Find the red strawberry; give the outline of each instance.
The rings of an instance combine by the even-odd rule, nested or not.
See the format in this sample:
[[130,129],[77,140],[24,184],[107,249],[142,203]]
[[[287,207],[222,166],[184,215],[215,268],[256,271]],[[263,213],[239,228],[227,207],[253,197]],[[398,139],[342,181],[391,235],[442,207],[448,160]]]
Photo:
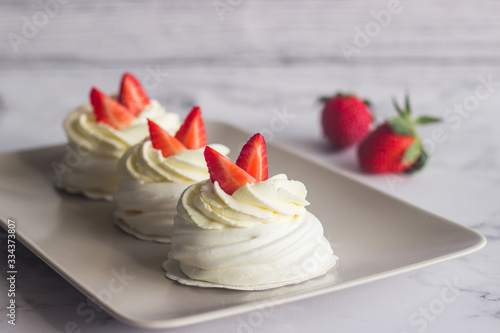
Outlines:
[[149,97],[147,95],[139,82],[133,75],[129,73],[125,73],[122,78],[118,101],[130,109],[132,113],[136,116],[150,103]]
[[268,179],[268,164],[266,150],[266,145],[264,137],[259,133],[257,133],[244,145],[237,160],[236,164],[244,170],[258,181],[260,181]]
[[394,104],[400,116],[388,120],[378,127],[363,140],[358,149],[358,156],[361,169],[366,172],[377,174],[391,172],[400,172],[411,173],[419,170],[424,166],[427,159],[427,154],[424,149],[420,139],[417,135],[415,129],[415,125],[420,124],[428,124],[437,122],[440,119],[424,116],[420,117],[414,121],[410,119],[411,111],[408,97],[406,97],[405,110],[402,110],[395,101]]
[[229,159],[215,150],[207,146],[204,151],[205,161],[206,159],[211,181],[215,183],[217,181],[222,190],[228,194],[231,195],[242,186],[248,183],[252,184],[256,182],[256,179],[251,176],[245,171]]
[[336,94],[334,97],[322,99],[325,103],[322,113],[321,121],[324,134],[335,149],[343,149],[353,145],[362,140],[369,132],[372,121],[371,112],[368,103],[353,95]]
[[182,143],[159,126],[159,125],[148,119],[148,123],[150,135],[153,147],[154,148],[162,152],[162,156],[166,158],[178,152],[187,149]]
[[411,135],[401,135],[394,132],[389,123],[384,123],[378,127],[373,132],[369,134],[359,147],[358,154],[361,167],[365,172],[372,173],[401,172],[411,167],[415,160],[404,159],[405,153],[408,149],[417,139]]
[[120,130],[128,127],[132,122],[135,117],[127,108],[114,99],[108,96],[95,88],[92,88],[90,95],[91,102],[97,122],[105,123],[115,129]]
[[195,106],[185,119],[184,122],[176,134],[175,137],[185,145],[187,149],[197,149],[206,146],[206,133],[203,120],[201,115],[201,111],[199,107]]

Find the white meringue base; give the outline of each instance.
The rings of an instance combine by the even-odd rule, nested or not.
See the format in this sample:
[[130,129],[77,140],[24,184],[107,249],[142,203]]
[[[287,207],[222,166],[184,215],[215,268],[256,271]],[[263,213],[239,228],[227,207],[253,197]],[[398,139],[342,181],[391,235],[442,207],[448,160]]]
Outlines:
[[[209,191],[210,187],[203,187],[205,183],[201,182],[193,185],[185,191],[179,201],[174,221],[175,225],[168,259],[164,266],[167,271],[166,276],[181,283],[195,286],[225,288],[243,290],[263,290],[302,282],[324,274],[335,265],[338,260],[324,234],[323,228],[319,220],[308,211],[276,223],[248,222],[244,227],[222,226],[218,229],[210,228],[203,228],[197,223],[201,215],[193,205],[194,201],[201,198],[202,187]],[[220,203],[215,209],[226,214],[229,208]]]
[[253,291],[266,290],[300,283],[312,279],[316,278],[325,274],[338,263],[334,260],[331,264],[326,266],[321,270],[309,276],[279,283],[274,283],[252,286],[237,286],[213,283],[205,281],[195,280],[189,278],[181,271],[179,263],[177,260],[166,260],[162,265],[166,277],[184,285],[205,288],[220,288],[245,291]]
[[171,243],[171,237],[169,236],[150,235],[146,235],[132,228],[127,224],[125,223],[123,219],[114,217],[116,218],[113,219],[113,223],[120,229],[126,233],[133,236],[138,239],[141,240],[167,244]]
[[79,160],[70,164],[65,161],[61,162],[66,168],[56,181],[55,186],[70,193],[78,193],[83,195],[90,199],[97,200],[103,199],[109,201],[113,201],[113,196],[118,188],[119,181],[119,177],[116,173],[116,169],[118,161],[118,158],[104,158],[90,153],[88,154],[79,156]]
[[124,231],[142,240],[153,241],[164,243],[170,243],[170,239],[173,229],[177,202],[182,193],[190,184],[180,184],[168,182],[154,183],[145,183],[135,180],[121,180],[118,191],[115,194],[114,199],[118,207],[114,214],[114,223]]

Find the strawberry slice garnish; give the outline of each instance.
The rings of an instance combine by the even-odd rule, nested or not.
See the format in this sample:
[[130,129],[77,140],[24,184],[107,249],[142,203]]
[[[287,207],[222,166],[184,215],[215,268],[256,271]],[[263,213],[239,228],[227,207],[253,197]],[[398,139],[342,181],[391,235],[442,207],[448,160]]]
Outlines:
[[106,124],[115,129],[119,130],[129,127],[135,117],[127,108],[114,99],[95,88],[92,88],[90,95],[91,103],[93,107],[97,122]]
[[208,146],[204,150],[205,161],[206,159],[211,181],[215,183],[217,181],[222,190],[228,194],[231,195],[242,186],[246,184],[252,184],[258,181],[229,159],[215,150]]
[[236,165],[240,167],[253,177],[258,181],[262,181],[268,179],[268,164],[266,150],[266,145],[264,137],[259,133],[257,133],[244,145],[236,162]]
[[118,101],[127,107],[136,117],[150,102],[149,98],[139,82],[133,75],[129,73],[125,73],[122,78]]
[[206,133],[203,120],[201,114],[201,110],[199,107],[195,106],[185,119],[184,122],[176,134],[175,137],[180,141],[189,149],[197,149],[206,146]]
[[151,141],[154,148],[162,152],[162,156],[166,158],[178,152],[186,149],[186,147],[177,139],[171,135],[154,122],[148,119],[148,123]]

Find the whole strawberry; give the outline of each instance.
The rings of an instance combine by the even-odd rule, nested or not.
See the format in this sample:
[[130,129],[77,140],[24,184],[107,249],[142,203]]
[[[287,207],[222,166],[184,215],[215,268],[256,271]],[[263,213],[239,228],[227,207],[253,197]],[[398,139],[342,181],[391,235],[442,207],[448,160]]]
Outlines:
[[361,169],[366,172],[378,174],[391,172],[396,173],[400,172],[411,173],[419,170],[424,166],[428,156],[424,149],[422,143],[415,130],[415,125],[420,125],[434,123],[440,121],[439,119],[425,116],[420,117],[415,120],[411,120],[411,110],[408,96],[405,100],[405,110],[401,109],[394,100],[394,104],[399,116],[390,119],[380,125],[363,140],[358,149],[358,156]]
[[323,98],[324,106],[321,118],[321,122],[324,134],[335,149],[344,149],[357,143],[363,139],[369,132],[372,121],[372,116],[368,103],[353,95],[340,93],[330,98]]

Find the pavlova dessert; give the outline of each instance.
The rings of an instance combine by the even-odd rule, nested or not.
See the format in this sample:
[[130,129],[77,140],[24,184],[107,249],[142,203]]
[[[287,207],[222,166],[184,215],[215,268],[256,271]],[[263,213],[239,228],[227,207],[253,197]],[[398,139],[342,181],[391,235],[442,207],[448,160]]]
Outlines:
[[[121,179],[118,191],[114,197],[118,207],[114,215],[114,223],[125,231],[141,239],[169,243],[174,223],[173,218],[176,212],[177,202],[182,193],[188,186],[209,178],[209,175],[203,153],[206,144],[206,134],[200,108],[194,107],[176,134],[172,136],[154,121],[149,120],[149,137],[128,150],[118,163],[117,173]],[[225,155],[230,151],[226,146],[218,144],[209,145],[221,154]]]
[[338,259],[323,234],[323,229],[319,220],[304,208],[309,204],[306,200],[307,189],[301,182],[288,179],[286,175],[280,174],[268,178],[266,147],[264,139],[260,134],[256,134],[244,145],[236,164],[210,147],[206,147],[204,153],[211,179],[190,186],[183,193],[178,203],[170,251],[167,260],[163,265],[167,277],[187,285],[245,290],[260,290],[298,283],[324,274],[334,266]]
[[119,178],[115,171],[118,161],[127,149],[144,139],[148,134],[147,119],[151,119],[168,131],[174,133],[179,128],[180,122],[177,114],[166,112],[159,102],[149,98],[136,78],[128,73],[124,73],[119,93],[116,98],[108,96],[96,88],[92,88],[90,94],[90,104],[86,104],[79,107],[66,118],[64,126],[69,142],[66,148],[67,154],[56,171],[58,187],[73,193],[82,193],[89,198],[111,200],[118,187]]

